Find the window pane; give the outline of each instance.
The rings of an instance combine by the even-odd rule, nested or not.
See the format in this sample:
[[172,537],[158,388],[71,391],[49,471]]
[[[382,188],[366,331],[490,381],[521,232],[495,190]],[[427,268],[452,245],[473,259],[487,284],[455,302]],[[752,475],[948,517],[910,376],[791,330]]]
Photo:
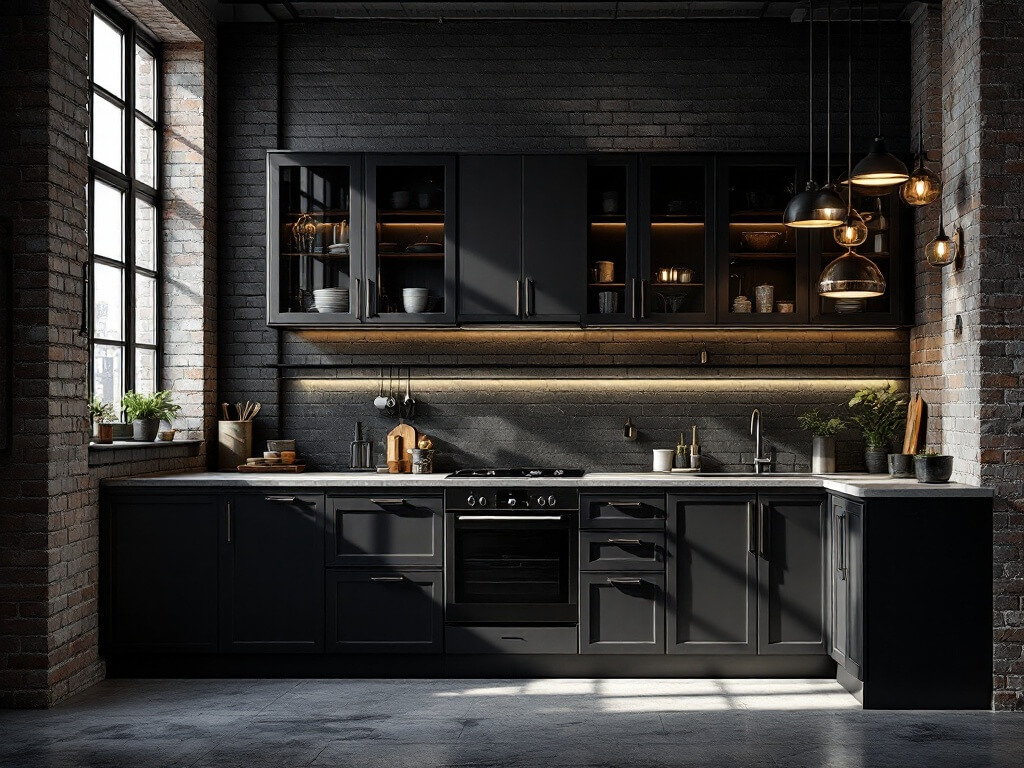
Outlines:
[[97,179],[94,184],[93,205],[94,205],[92,241],[94,245],[94,253],[119,261],[123,261],[124,235],[124,197],[123,192]]
[[144,200],[137,198],[135,202],[135,226],[136,230],[135,253],[135,259],[136,265],[142,268],[156,271],[156,208]]
[[122,108],[115,105],[102,96],[94,93],[92,101],[93,107],[93,132],[91,136],[91,145],[92,157],[97,161],[119,172],[123,171],[124,120]]
[[123,393],[122,389],[123,375],[123,352],[122,348],[110,345],[96,344],[94,348],[93,361],[93,394],[102,401],[112,403],[118,408]]
[[94,327],[93,334],[95,338],[114,341],[123,341],[123,313],[124,299],[122,273],[120,268],[104,264],[95,263],[93,273]]
[[135,360],[135,391],[146,393],[152,393],[156,391],[156,354],[155,350],[149,349],[136,349]]
[[136,312],[135,316],[136,324],[135,334],[137,343],[144,344],[156,344],[156,280],[152,278],[137,273],[135,282],[136,292],[135,300],[136,306]]
[[123,99],[123,85],[124,77],[123,56],[124,46],[122,33],[103,19],[94,15],[93,20],[92,58],[93,64],[93,81],[118,97]]
[[136,108],[151,118],[156,119],[156,73],[155,58],[146,50],[140,46],[136,46],[135,53],[135,67],[136,89],[135,94]]
[[156,134],[154,129],[148,127],[143,121],[136,119],[135,124],[136,135],[135,140],[136,155],[135,160],[135,175],[138,180],[151,186],[156,187],[155,159],[156,151]]

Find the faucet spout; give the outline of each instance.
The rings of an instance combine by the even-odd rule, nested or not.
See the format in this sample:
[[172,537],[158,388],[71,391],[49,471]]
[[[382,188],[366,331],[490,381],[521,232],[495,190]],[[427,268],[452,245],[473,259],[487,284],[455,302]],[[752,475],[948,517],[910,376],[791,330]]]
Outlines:
[[751,415],[750,428],[750,433],[755,439],[755,453],[753,463],[754,474],[760,474],[770,468],[772,461],[771,457],[762,457],[763,450],[762,433],[762,416],[759,408],[754,408]]

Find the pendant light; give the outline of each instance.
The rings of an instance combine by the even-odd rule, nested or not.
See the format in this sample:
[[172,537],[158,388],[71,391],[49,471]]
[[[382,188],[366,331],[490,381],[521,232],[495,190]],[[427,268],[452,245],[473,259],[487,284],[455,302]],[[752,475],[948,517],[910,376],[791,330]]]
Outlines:
[[941,193],[942,188],[941,181],[938,176],[924,165],[927,158],[927,154],[923,146],[923,106],[919,110],[919,143],[916,166],[909,179],[902,186],[900,192],[902,199],[911,206],[925,206],[936,200]]
[[[868,228],[861,214],[852,208],[852,188],[847,184],[846,193],[846,212],[843,223],[833,230],[833,238],[837,244],[850,248],[859,246],[866,242],[868,235]],[[848,131],[847,140],[847,179],[851,177],[852,155],[852,20],[849,26],[851,47],[848,51],[847,74],[847,93],[848,97],[847,102]]]
[[958,246],[956,241],[948,237],[944,228],[942,205],[939,209],[939,231],[937,237],[930,242],[925,249],[927,262],[931,267],[942,268],[954,263],[958,253]]
[[854,168],[850,180],[852,184],[865,187],[894,187],[907,181],[910,178],[905,164],[887,150],[881,127],[881,0],[877,0],[876,76],[876,98],[877,134],[869,154],[862,159]]
[[[856,299],[876,297],[885,293],[886,281],[879,268],[869,259],[848,248],[846,252],[828,264],[820,275],[818,283],[818,292],[821,296],[836,299]],[[848,44],[849,48],[848,73],[852,72],[852,0],[848,0]],[[852,206],[849,201],[852,197],[852,189],[848,189],[848,210],[852,213]],[[852,109],[852,95],[848,86],[848,109]],[[850,162],[850,155],[848,151],[848,165]]]
[[843,204],[834,191],[828,188],[819,189],[813,178],[813,162],[814,158],[813,141],[814,134],[813,127],[814,104],[813,99],[813,74],[814,70],[813,47],[813,34],[814,4],[811,0],[809,7],[809,175],[805,190],[792,197],[783,214],[783,223],[792,228],[804,229],[823,228],[833,228],[842,222],[840,215]]

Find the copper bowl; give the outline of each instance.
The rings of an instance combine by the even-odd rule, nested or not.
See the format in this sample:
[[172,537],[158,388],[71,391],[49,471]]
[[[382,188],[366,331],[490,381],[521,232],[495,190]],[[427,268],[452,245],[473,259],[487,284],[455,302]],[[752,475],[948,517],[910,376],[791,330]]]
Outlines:
[[752,251],[759,252],[768,252],[777,251],[779,247],[783,242],[785,238],[785,233],[776,231],[746,231],[741,233],[740,238],[741,244]]

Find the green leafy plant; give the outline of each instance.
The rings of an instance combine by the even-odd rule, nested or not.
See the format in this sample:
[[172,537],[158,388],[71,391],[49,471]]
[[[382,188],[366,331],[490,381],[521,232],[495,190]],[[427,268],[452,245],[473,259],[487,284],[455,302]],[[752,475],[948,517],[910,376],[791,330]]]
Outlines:
[[92,421],[96,423],[104,423],[113,422],[116,417],[116,413],[113,404],[102,402],[97,396],[93,396],[89,402],[87,407],[89,416]]
[[852,419],[860,428],[869,449],[887,450],[900,427],[905,422],[907,409],[907,400],[904,393],[899,392],[895,383],[886,386],[865,388],[856,392],[848,404],[853,412]]
[[826,437],[833,437],[847,427],[846,423],[840,418],[834,415],[822,414],[816,409],[796,417],[801,428],[815,436]]
[[917,456],[926,457],[936,457],[946,455],[941,453],[941,451],[929,448],[923,448],[918,452]]
[[122,399],[122,406],[125,412],[127,421],[155,419],[166,421],[170,423],[180,410],[180,406],[171,402],[171,391],[163,390],[152,394],[140,393],[132,391],[126,392]]

